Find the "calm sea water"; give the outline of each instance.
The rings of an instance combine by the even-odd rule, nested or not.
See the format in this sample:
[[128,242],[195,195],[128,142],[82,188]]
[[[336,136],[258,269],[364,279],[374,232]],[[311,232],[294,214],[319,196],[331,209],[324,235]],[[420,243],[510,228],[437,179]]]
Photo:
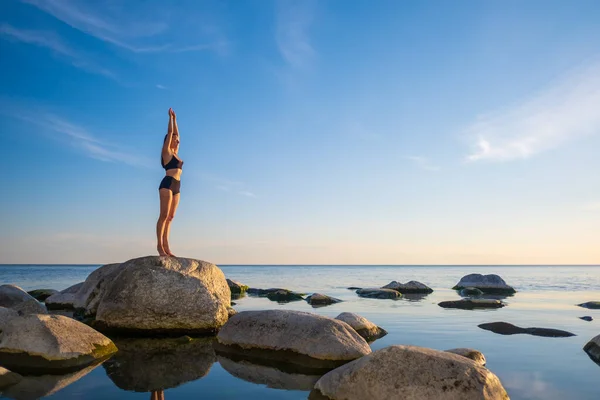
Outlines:
[[[321,266],[221,266],[226,276],[253,287],[283,287],[306,293],[318,292],[342,299],[342,303],[316,309],[301,301],[281,305],[264,298],[245,297],[235,301],[237,311],[277,308],[300,310],[334,317],[344,311],[357,312],[387,330],[389,334],[371,345],[374,350],[394,344],[418,345],[442,350],[459,347],[476,348],[484,353],[488,362],[487,367],[500,378],[512,399],[600,399],[600,366],[591,361],[582,349],[589,340],[600,333],[600,311],[579,308],[575,304],[593,300],[600,301],[600,266]],[[236,399],[241,397],[255,399],[307,399],[309,386],[319,377],[291,375],[278,370],[225,359],[216,359],[207,346],[187,352],[154,351],[142,357],[104,364],[82,373],[65,376],[32,378],[18,390],[2,393],[7,397],[29,399],[44,393],[51,393],[49,399],[150,399],[150,389],[165,388],[165,399]],[[451,288],[463,276],[472,272],[498,274],[519,291],[504,301],[509,305],[503,309],[483,311],[449,310],[438,307],[437,302],[460,298]],[[85,279],[97,266],[0,265],[0,283],[13,283],[27,290],[39,288],[63,289]],[[432,287],[436,292],[423,298],[395,300],[362,299],[346,286],[382,286],[393,280],[403,281],[418,280]],[[503,336],[477,328],[479,323],[502,321],[525,327],[543,327],[567,330],[577,335],[569,338],[547,338],[524,335]],[[577,317],[591,315],[595,320],[587,323]]]

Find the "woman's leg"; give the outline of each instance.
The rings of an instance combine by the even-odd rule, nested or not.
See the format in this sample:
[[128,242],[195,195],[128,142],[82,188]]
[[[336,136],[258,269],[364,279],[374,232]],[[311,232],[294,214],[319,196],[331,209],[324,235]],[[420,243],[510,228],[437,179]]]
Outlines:
[[169,254],[165,251],[163,238],[164,236],[165,228],[168,218],[173,196],[171,190],[164,188],[159,189],[160,205],[160,212],[158,220],[156,229],[157,235],[157,248],[159,255],[164,256]]
[[164,251],[169,255],[174,256],[170,250],[169,245],[169,237],[171,224],[178,206],[180,197],[179,193],[172,195],[172,200],[170,204],[170,207],[163,234],[162,242]]

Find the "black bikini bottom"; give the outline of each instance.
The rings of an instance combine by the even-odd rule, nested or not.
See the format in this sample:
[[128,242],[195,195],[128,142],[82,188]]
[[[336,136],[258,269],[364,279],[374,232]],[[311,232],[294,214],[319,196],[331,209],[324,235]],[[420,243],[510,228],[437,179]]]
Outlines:
[[164,188],[172,191],[173,195],[181,193],[180,192],[180,181],[170,176],[165,176],[161,182],[159,188],[159,190]]

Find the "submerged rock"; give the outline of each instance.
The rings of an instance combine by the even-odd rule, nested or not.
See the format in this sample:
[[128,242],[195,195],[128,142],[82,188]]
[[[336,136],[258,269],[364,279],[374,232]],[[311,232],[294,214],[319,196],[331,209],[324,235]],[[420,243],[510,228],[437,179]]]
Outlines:
[[417,281],[411,281],[404,284],[396,281],[393,281],[388,284],[382,287],[382,289],[390,289],[395,290],[403,294],[421,293],[423,294],[427,293],[432,293],[433,289],[422,283]]
[[506,304],[498,300],[478,299],[460,299],[462,300],[450,301],[444,301],[437,304],[443,308],[466,309],[466,310],[481,309],[495,309],[504,307]]
[[0,389],[10,386],[11,386],[19,382],[22,378],[22,376],[16,373],[10,371],[0,366]]
[[116,352],[117,348],[111,340],[86,325],[67,317],[52,315],[28,315],[12,319],[4,328],[0,340],[0,364],[16,372],[35,373],[40,373],[75,370],[91,364]]
[[515,289],[508,285],[506,283],[502,278],[494,274],[485,275],[477,274],[470,274],[464,277],[452,288],[455,290],[461,290],[465,288],[476,288],[485,293],[500,294],[515,294]]
[[150,392],[156,390],[164,390],[176,387],[188,382],[197,380],[207,375],[216,359],[213,347],[214,337],[193,339],[188,337],[180,338],[165,338],[161,339],[141,338],[115,339],[120,352],[103,364],[107,375],[118,387],[124,390],[139,392]]
[[478,365],[482,366],[486,366],[486,360],[484,354],[479,351],[474,349],[466,348],[456,348],[454,349],[446,350],[446,352],[453,353],[475,361]]
[[472,287],[467,287],[461,290],[460,291],[460,295],[463,297],[480,296],[484,294],[480,289]]
[[255,358],[276,360],[318,368],[332,368],[370,353],[371,349],[365,340],[354,331],[349,325],[338,320],[305,312],[286,310],[267,310],[263,311],[247,311],[241,312],[231,318],[220,331],[217,337],[219,352],[236,354]]
[[266,297],[271,301],[275,301],[281,303],[285,303],[293,301],[297,301],[304,300],[303,295],[298,293],[293,292],[285,289],[281,289],[269,292]]
[[173,257],[148,256],[127,261],[119,267],[120,272],[107,282],[98,302],[96,317],[93,326],[101,331],[126,334],[154,336],[160,334],[173,335],[214,333],[227,321],[231,295],[223,273],[216,265],[204,261]]
[[56,393],[85,376],[94,369],[100,365],[100,363],[96,363],[75,372],[60,375],[52,374],[37,376],[23,376],[21,380],[16,384],[2,391],[2,396],[18,400],[35,400],[44,397],[50,396]]
[[581,319],[588,322],[590,322],[594,319],[590,316],[585,316],[583,317],[578,317]]
[[245,293],[248,289],[249,287],[238,282],[234,281],[230,279],[226,279],[228,285],[233,296],[234,295],[239,295]]
[[455,400],[462,399],[509,400],[509,398],[499,379],[487,369],[459,355],[420,347],[395,345],[385,348],[340,367],[326,374],[318,380],[309,398],[314,399],[324,396],[333,400],[383,400],[398,398],[410,400],[415,399]]
[[365,288],[355,291],[360,297],[380,299],[396,299],[402,297],[402,296],[398,291],[390,289],[372,288]]
[[84,282],[80,282],[58,293],[52,295],[48,297],[45,301],[46,306],[51,310],[60,309],[74,309],[75,296],[81,287],[83,286]]
[[46,307],[18,286],[8,284],[0,285],[0,307],[11,309],[22,315],[31,314],[47,314],[47,310]]
[[600,301],[590,301],[588,302],[577,305],[584,308],[593,309],[600,309]]
[[362,289],[361,287],[355,287],[354,286],[346,288],[349,290],[356,290],[354,291]]
[[307,302],[314,307],[325,306],[337,303],[342,302],[342,300],[318,293],[314,293],[306,298]]
[[27,293],[39,301],[42,302],[49,297],[54,294],[59,293],[59,291],[52,289],[35,289],[37,290],[28,291]]
[[593,361],[599,365],[600,365],[600,334],[592,339],[584,346],[584,350]]
[[348,312],[344,312],[340,314],[334,319],[342,321],[346,323],[352,327],[356,332],[368,342],[371,342],[384,336],[387,335],[387,331],[379,327],[371,322],[365,318],[357,314]]
[[494,322],[492,323],[486,323],[478,325],[479,328],[503,335],[524,334],[528,334],[536,336],[549,337],[566,337],[577,336],[570,332],[555,329],[543,328],[523,328],[504,322]]
[[272,365],[264,365],[255,363],[249,360],[233,356],[226,356],[218,355],[217,358],[220,365],[230,374],[235,377],[245,381],[265,386],[274,389],[291,390],[310,391],[322,374],[318,373],[311,375],[310,373],[304,374],[294,368],[284,364],[273,363]]

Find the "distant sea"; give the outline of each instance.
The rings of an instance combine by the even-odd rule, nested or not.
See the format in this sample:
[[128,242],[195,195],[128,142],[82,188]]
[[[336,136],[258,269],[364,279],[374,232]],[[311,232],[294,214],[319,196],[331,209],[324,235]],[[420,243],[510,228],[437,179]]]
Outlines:
[[[582,349],[589,340],[600,333],[600,310],[588,310],[575,305],[588,301],[600,301],[600,266],[272,266],[226,265],[220,266],[227,277],[253,287],[263,288],[282,287],[305,293],[319,292],[341,299],[342,303],[314,309],[304,301],[280,304],[264,298],[244,297],[236,301],[236,311],[264,309],[295,309],[333,317],[345,311],[358,313],[387,330],[389,334],[371,344],[373,350],[396,344],[410,344],[443,350],[460,347],[476,348],[487,357],[487,367],[498,376],[512,399],[600,399],[600,366],[594,363]],[[185,355],[166,357],[155,355],[144,361],[144,376],[149,379],[160,372],[161,379],[165,379],[165,399],[306,399],[309,392],[303,385],[316,377],[305,377],[242,362],[210,358],[203,371],[193,371],[199,363],[188,360]],[[26,399],[37,393],[52,393],[48,398],[63,399],[150,399],[150,394],[140,382],[128,368],[136,367],[106,363],[80,376],[31,378],[31,383],[16,390],[4,392],[1,396]],[[459,294],[449,289],[468,273],[497,274],[517,290],[517,294],[504,300],[508,306],[498,310],[475,311],[443,309],[437,305],[440,301],[460,299]],[[100,265],[0,265],[0,284],[13,283],[27,290],[42,288],[63,289],[83,280]],[[365,287],[382,286],[393,280],[404,282],[417,280],[433,288],[435,292],[427,296],[394,300],[363,299],[347,288],[351,286]],[[477,328],[480,323],[502,321],[525,327],[540,327],[567,330],[577,335],[569,338],[548,338],[525,335],[504,336]],[[581,320],[581,316],[593,316],[592,323]],[[44,392],[39,388],[52,386]]]

